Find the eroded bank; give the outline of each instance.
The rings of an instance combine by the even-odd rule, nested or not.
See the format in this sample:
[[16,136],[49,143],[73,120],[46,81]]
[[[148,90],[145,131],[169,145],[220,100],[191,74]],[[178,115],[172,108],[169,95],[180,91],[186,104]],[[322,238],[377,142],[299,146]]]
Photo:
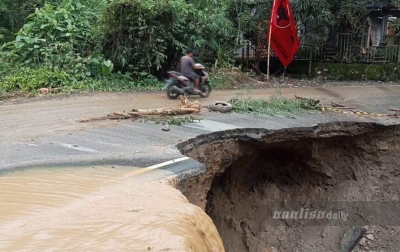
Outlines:
[[[205,164],[208,169],[203,175],[182,180],[177,185],[190,202],[200,207],[212,218],[223,240],[226,251],[351,251],[354,247],[356,251],[396,251],[400,246],[400,210],[399,206],[400,182],[400,125],[385,126],[371,123],[340,122],[324,124],[310,128],[295,128],[272,131],[264,129],[239,129],[202,135],[178,145],[182,153]],[[274,219],[274,209],[286,210],[291,214],[295,209],[310,212],[314,209],[327,210],[331,209],[337,218],[314,220],[309,217],[301,219],[280,218]]]
[[[164,181],[145,183],[136,175],[127,179],[133,172],[127,167],[84,167],[50,168],[11,172],[0,177],[0,250],[5,251],[77,251],[81,250],[146,251],[261,251],[348,251],[357,244],[356,251],[397,251],[400,246],[399,214],[398,207],[400,188],[400,140],[400,125],[384,126],[380,124],[343,122],[324,124],[309,128],[296,128],[276,130],[256,129],[239,129],[202,135],[177,145],[181,152],[205,164],[207,169],[204,174],[183,178],[179,176],[171,181],[171,186]],[[333,222],[285,219],[273,219],[273,210],[279,209],[290,210],[302,209],[310,215],[313,208],[325,209],[329,207],[329,202],[333,202],[337,219]],[[371,219],[370,213],[378,214],[381,219]],[[353,203],[341,205],[336,202]],[[342,213],[347,214],[344,220]]]

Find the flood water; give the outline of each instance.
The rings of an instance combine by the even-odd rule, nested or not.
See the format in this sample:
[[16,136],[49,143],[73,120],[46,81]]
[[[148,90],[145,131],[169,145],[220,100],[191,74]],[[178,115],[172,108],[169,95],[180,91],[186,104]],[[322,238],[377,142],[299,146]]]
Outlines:
[[221,240],[210,218],[199,208],[188,203],[187,199],[179,191],[165,183],[157,182],[145,183],[136,176],[129,176],[132,172],[132,168],[120,167],[69,167],[67,168],[54,168],[30,169],[0,174],[0,251],[188,251],[224,251]]

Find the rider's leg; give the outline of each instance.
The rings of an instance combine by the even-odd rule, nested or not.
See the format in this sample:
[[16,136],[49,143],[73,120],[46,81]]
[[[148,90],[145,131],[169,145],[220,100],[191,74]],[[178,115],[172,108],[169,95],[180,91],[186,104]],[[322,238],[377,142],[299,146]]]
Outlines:
[[197,77],[195,81],[195,86],[194,91],[201,91],[199,89],[199,85],[200,77]]
[[192,74],[191,72],[190,78],[191,76],[191,80],[193,80],[195,85],[194,87],[194,91],[196,92],[200,92],[199,87],[199,83],[200,79],[198,75],[197,74],[193,72]]

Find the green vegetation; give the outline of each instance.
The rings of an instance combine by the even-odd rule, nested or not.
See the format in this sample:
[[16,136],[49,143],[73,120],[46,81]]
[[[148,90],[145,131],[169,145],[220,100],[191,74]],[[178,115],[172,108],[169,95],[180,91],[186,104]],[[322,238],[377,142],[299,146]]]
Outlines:
[[[396,20],[395,19],[393,23],[392,21],[392,25],[397,33],[398,32],[400,31],[400,21],[398,17]],[[400,8],[400,0],[391,0],[391,4],[396,7],[399,8]]]
[[295,100],[291,100],[281,97],[273,96],[268,99],[263,99],[241,98],[243,97],[233,99],[230,101],[233,107],[233,111],[237,113],[243,113],[252,112],[271,116],[280,115],[287,115],[288,113],[292,113],[301,110],[300,102]]
[[241,94],[234,98],[229,101],[232,105],[233,111],[237,113],[256,113],[271,116],[282,115],[287,116],[291,113],[303,110],[320,110],[322,107],[318,100],[310,99],[289,99],[281,96],[280,92],[278,89],[276,93],[267,99],[256,99],[249,97],[245,97]]
[[[131,90],[157,90],[162,88],[162,82],[166,70],[174,69],[185,49],[189,47],[198,49],[197,60],[212,65],[211,84],[216,88],[235,86],[239,80],[237,76],[224,73],[221,69],[230,69],[234,63],[233,56],[237,49],[249,41],[254,45],[264,38],[268,26],[266,22],[270,15],[272,0],[258,1],[237,0],[233,1],[227,0],[93,0],[0,0],[0,95],[13,91],[34,93],[41,88],[59,88],[66,92],[78,90],[122,91]],[[329,29],[345,32],[357,33],[362,25],[360,17],[367,11],[355,0],[317,0],[291,1],[302,42],[315,45],[326,39]],[[383,75],[391,76],[389,70]]]
[[148,116],[143,119],[142,122],[152,121],[156,123],[157,124],[161,124],[176,125],[180,126],[183,124],[198,122],[202,119],[192,116],[177,117],[165,116]]
[[147,72],[154,74],[159,70],[167,70],[180,58],[187,47],[216,50],[220,44],[227,43],[231,40],[233,28],[231,23],[224,15],[225,9],[221,7],[211,8],[204,5],[194,6],[183,0],[166,0],[162,1],[156,0],[141,1],[137,0],[125,0],[121,1],[115,1],[108,6],[103,17],[103,27],[107,57],[111,59],[120,71]]
[[[233,26],[226,16],[227,5],[211,1],[206,6],[201,2],[189,3],[183,0],[146,1],[132,0],[68,0],[50,1],[38,0],[28,5],[23,5],[24,11],[19,14],[12,26],[6,19],[0,19],[0,33],[3,44],[0,50],[0,93],[15,91],[36,93],[40,88],[60,88],[64,91],[83,90],[117,91],[136,90],[158,90],[163,87],[162,78],[160,74],[173,67],[187,47],[198,47],[200,52],[232,46]],[[11,8],[19,8],[13,1],[0,2],[0,13],[5,15],[18,14]],[[219,65],[224,63],[226,54],[223,59],[219,59]]]
[[301,78],[305,76],[311,77],[317,81],[383,81],[381,82],[395,81],[399,80],[399,71],[395,63],[379,64],[351,63],[328,63],[316,62],[312,64],[311,76],[308,76],[309,66],[305,64],[301,64],[300,62],[296,62],[287,69],[291,76]]
[[56,87],[71,90],[76,87],[86,89],[99,86],[98,82],[110,76],[114,66],[109,60],[105,60],[96,42],[97,38],[96,20],[101,11],[104,1],[97,5],[97,8],[92,9],[96,2],[92,0],[87,1],[87,5],[83,5],[80,1],[66,0],[56,6],[46,2],[43,7],[37,9],[27,17],[27,21],[17,33],[15,39],[3,45],[0,54],[0,90],[7,92],[13,91],[34,92],[41,88],[52,88]]
[[320,75],[325,78],[329,80],[340,80],[363,81],[389,81],[398,79],[398,72],[397,68],[395,64],[338,64],[320,63],[315,66],[316,76]]
[[26,91],[35,91],[40,88],[57,88],[61,87],[65,83],[72,83],[73,81],[70,75],[66,72],[62,70],[49,71],[47,68],[41,68],[35,69],[23,67],[18,69],[12,74],[6,75],[2,80],[1,85],[1,89],[6,92],[17,90]]
[[396,64],[392,63],[388,64],[351,64],[343,63],[345,64],[325,63],[318,63],[314,65],[315,73],[314,71],[314,76],[328,80],[347,81],[384,81],[382,82],[397,80],[399,77],[399,73]]

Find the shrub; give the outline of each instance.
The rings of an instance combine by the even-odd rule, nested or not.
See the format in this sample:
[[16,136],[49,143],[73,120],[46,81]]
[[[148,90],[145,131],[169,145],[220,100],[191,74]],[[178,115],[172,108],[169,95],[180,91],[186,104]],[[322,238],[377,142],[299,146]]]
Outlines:
[[59,71],[56,69],[63,69],[70,74],[80,79],[107,74],[112,70],[112,66],[111,62],[105,60],[102,54],[96,51],[97,44],[95,27],[96,21],[100,13],[98,9],[94,9],[84,5],[78,0],[66,0],[59,6],[55,6],[47,4],[42,8],[38,9],[32,14],[28,16],[28,21],[19,31],[16,38],[13,42],[7,43],[3,48],[4,53],[2,58],[15,64],[33,68],[42,67],[50,68],[54,71]]
[[52,88],[61,87],[65,86],[70,85],[75,81],[73,77],[66,72],[62,70],[57,70],[53,71],[47,68],[42,68],[34,69],[26,67],[22,67],[14,71],[10,74],[0,80],[0,87],[3,91],[8,92],[18,90],[24,91],[33,92],[40,88]]
[[146,74],[141,78],[137,77],[133,78],[128,74],[117,73],[112,75],[97,78],[87,79],[87,80],[75,83],[74,85],[66,88],[68,91],[76,90],[105,91],[119,91],[142,90],[160,90],[163,88],[163,84],[154,77]]
[[331,64],[324,63],[320,63],[315,66],[316,74],[320,73],[324,75],[327,79],[331,80],[348,81],[365,81],[369,80],[376,81],[389,81],[398,79],[398,72],[395,64],[357,64],[355,63],[351,64],[329,63]]

